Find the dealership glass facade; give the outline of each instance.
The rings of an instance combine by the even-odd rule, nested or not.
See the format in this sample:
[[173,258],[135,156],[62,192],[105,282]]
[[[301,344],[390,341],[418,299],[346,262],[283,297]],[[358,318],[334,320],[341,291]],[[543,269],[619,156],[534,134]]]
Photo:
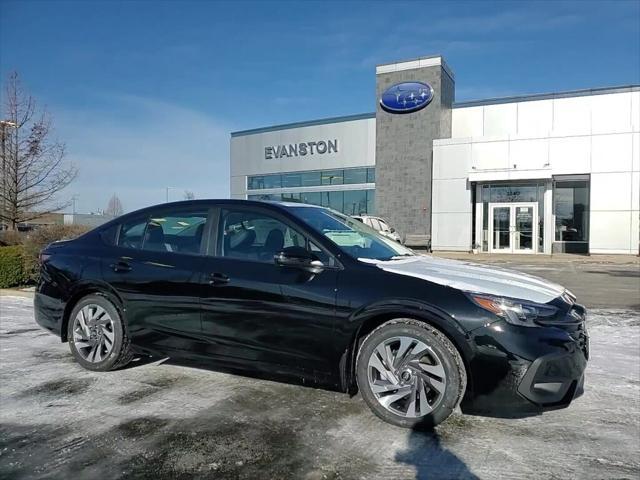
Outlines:
[[341,185],[354,184],[375,183],[375,167],[363,167],[359,168],[307,171],[287,173],[250,176],[247,179],[247,190],[253,190],[306,187],[311,187],[327,185]]
[[266,194],[250,194],[247,198],[251,200],[267,200],[297,202],[323,206],[342,212],[349,215],[370,214],[375,214],[375,190],[371,189],[365,190],[348,190],[326,191],[302,192]]

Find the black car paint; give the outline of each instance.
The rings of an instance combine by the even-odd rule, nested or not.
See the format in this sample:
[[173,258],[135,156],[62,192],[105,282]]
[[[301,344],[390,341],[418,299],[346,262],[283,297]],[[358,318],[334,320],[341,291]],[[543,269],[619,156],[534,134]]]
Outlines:
[[[338,247],[299,220],[285,204],[244,201],[199,201],[166,204],[163,208],[210,208],[201,251],[197,254],[143,251],[109,245],[104,240],[104,232],[131,218],[158,211],[156,206],[124,216],[71,241],[55,243],[43,250],[46,255],[34,302],[37,323],[66,339],[67,320],[74,303],[89,292],[101,292],[114,302],[126,319],[125,326],[135,349],[141,353],[197,360],[214,366],[289,378],[347,392],[356,391],[354,369],[358,345],[367,334],[387,319],[407,317],[423,320],[439,328],[460,351],[469,377],[462,411],[512,415],[568,406],[572,399],[582,393],[583,373],[589,353],[580,345],[586,335],[583,322],[568,318],[571,309],[580,308],[556,299],[559,314],[555,324],[531,328],[511,325],[476,305],[460,290],[408,276],[394,274],[344,255]],[[316,275],[268,263],[234,260],[218,256],[217,229],[220,208],[262,209],[296,227],[335,259],[335,265]],[[563,383],[557,394],[536,391],[534,384],[541,378]]]

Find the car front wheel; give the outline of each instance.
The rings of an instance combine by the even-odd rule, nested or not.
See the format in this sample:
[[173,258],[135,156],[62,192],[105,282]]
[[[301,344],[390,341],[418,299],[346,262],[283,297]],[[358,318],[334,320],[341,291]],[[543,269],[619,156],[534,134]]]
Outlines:
[[69,318],[68,339],[70,349],[77,362],[84,368],[94,371],[105,371],[117,369],[127,364],[132,358],[129,340],[123,325],[121,316],[117,308],[105,296],[98,294],[92,294],[80,300],[73,309]]
[[396,319],[385,323],[371,332],[362,342],[357,358],[356,373],[359,389],[365,401],[375,414],[387,422],[406,428],[431,428],[448,418],[461,400],[466,388],[466,371],[460,354],[448,338],[441,332],[425,323],[411,319]]

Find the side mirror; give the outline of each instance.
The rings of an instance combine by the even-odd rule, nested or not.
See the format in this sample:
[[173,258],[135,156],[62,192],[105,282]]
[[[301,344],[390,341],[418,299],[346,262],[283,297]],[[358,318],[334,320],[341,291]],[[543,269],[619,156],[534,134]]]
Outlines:
[[296,268],[313,274],[321,273],[324,269],[324,264],[314,255],[301,247],[289,247],[277,253],[274,257],[274,260],[276,264],[282,267]]
[[390,227],[389,231],[391,232],[389,233],[394,233],[396,232],[395,228],[391,227]]

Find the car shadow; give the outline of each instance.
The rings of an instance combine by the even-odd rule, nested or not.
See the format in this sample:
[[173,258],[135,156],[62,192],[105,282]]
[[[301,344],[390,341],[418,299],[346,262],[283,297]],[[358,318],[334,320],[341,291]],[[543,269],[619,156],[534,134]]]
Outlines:
[[395,460],[397,463],[415,467],[416,472],[415,480],[448,479],[479,479],[479,477],[472,473],[466,464],[452,452],[443,446],[440,434],[436,430],[432,430],[420,428],[412,430],[408,437],[408,449],[396,453]]

